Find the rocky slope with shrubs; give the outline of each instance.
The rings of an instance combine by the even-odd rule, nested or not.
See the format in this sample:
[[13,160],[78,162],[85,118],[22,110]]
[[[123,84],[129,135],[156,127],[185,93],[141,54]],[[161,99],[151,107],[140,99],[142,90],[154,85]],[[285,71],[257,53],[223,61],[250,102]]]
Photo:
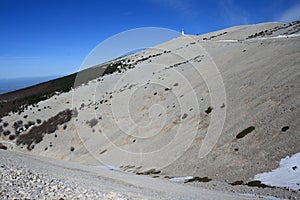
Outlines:
[[[253,178],[258,174],[271,171],[279,166],[280,160],[300,152],[299,100],[300,88],[299,84],[300,48],[300,21],[287,24],[272,23],[235,27],[198,36],[185,35],[165,43],[94,67],[72,75],[18,91],[0,95],[0,132],[1,136],[0,148],[4,150],[16,151],[94,166],[110,166],[116,169],[139,175],[148,175],[154,178],[165,179],[192,176],[184,182],[204,182],[208,184],[215,181],[238,186],[273,187]],[[286,197],[282,189],[273,188],[279,197]],[[299,191],[295,191],[295,196],[299,195]],[[297,177],[299,171],[294,170]]]

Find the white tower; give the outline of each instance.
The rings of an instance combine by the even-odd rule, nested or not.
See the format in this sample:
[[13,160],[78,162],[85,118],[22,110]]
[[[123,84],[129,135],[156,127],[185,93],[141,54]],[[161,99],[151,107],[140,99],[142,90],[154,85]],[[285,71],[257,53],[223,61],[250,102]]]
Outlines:
[[184,34],[185,36],[184,31],[182,28],[181,35],[183,36]]

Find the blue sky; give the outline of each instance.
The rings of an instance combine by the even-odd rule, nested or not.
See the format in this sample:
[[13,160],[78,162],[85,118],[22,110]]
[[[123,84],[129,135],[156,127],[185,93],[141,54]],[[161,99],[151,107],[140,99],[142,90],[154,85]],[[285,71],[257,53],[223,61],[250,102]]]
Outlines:
[[300,0],[294,0],[209,0],[205,1],[197,0],[126,0],[114,1],[88,0],[84,1],[74,0],[0,0],[0,65],[1,71],[0,78],[28,77],[39,76],[65,75],[78,70],[84,59],[94,47],[107,38],[126,30],[143,27],[161,27],[179,31],[184,28],[187,34],[205,33],[236,25],[250,24],[273,21],[289,22],[300,18]]

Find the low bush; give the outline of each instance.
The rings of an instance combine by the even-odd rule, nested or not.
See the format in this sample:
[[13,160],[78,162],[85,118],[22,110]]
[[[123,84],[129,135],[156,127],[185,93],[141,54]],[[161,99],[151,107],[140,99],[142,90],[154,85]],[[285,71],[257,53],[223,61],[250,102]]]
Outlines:
[[11,132],[9,130],[5,130],[3,133],[4,136],[6,136],[10,135]]
[[239,133],[236,137],[236,139],[240,139],[244,137],[248,134],[255,130],[255,127],[251,126],[247,128]]
[[185,181],[184,183],[193,182],[209,182],[213,179],[211,179],[207,177],[201,177],[203,178],[198,177],[194,177],[194,178],[186,180]]
[[89,121],[87,121],[87,125],[88,123],[91,128],[95,126],[96,124],[97,126],[98,120],[94,118]]
[[7,150],[7,146],[6,146],[1,143],[0,144],[0,149],[5,150]]

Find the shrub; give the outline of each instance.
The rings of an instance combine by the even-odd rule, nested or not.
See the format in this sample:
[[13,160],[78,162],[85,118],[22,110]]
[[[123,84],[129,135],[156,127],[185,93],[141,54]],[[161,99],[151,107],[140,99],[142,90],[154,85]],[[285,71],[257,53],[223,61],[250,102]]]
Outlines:
[[240,181],[236,181],[232,183],[229,184],[233,186],[239,185],[242,185],[243,183],[243,181],[241,179]]
[[1,143],[0,144],[0,149],[5,150],[7,150],[7,147]]
[[16,137],[16,135],[10,135],[9,138],[9,140],[14,140]]
[[285,126],[283,127],[282,127],[281,131],[284,132],[288,130],[289,128],[289,126]]
[[4,136],[6,136],[10,135],[11,132],[9,130],[5,130],[3,133]]
[[143,175],[158,174],[162,172],[155,169],[151,169],[143,172],[141,172],[135,173],[138,175]]
[[201,177],[195,177],[191,179],[189,179],[184,181],[184,183],[193,182],[209,182],[213,179],[211,179],[207,177],[199,178]]
[[262,188],[271,187],[267,185],[261,183],[261,181],[251,181],[246,184],[247,185],[251,187],[257,187]]
[[213,108],[209,106],[207,109],[206,111],[205,109],[205,113],[209,114],[210,113],[211,113]]
[[40,125],[38,126],[34,126],[27,134],[23,134],[19,136],[16,142],[17,146],[18,145],[22,144],[27,145],[27,149],[30,150],[32,149],[32,145],[33,143],[37,144],[42,141],[45,134],[49,134],[53,133],[57,130],[58,126],[63,124],[71,120],[73,115],[73,110],[67,109],[63,111],[45,121]]
[[188,114],[184,113],[182,117],[182,119],[183,119],[187,118]]
[[251,126],[247,128],[241,132],[236,136],[236,139],[239,139],[244,137],[248,134],[252,132],[254,129],[255,131],[255,127]]
[[8,122],[4,122],[3,125],[3,127],[6,127],[10,124]]
[[99,153],[100,155],[106,152],[108,150],[106,149],[104,150]]
[[87,122],[91,128],[95,126],[98,122],[98,120],[94,118],[89,121],[87,121]]

